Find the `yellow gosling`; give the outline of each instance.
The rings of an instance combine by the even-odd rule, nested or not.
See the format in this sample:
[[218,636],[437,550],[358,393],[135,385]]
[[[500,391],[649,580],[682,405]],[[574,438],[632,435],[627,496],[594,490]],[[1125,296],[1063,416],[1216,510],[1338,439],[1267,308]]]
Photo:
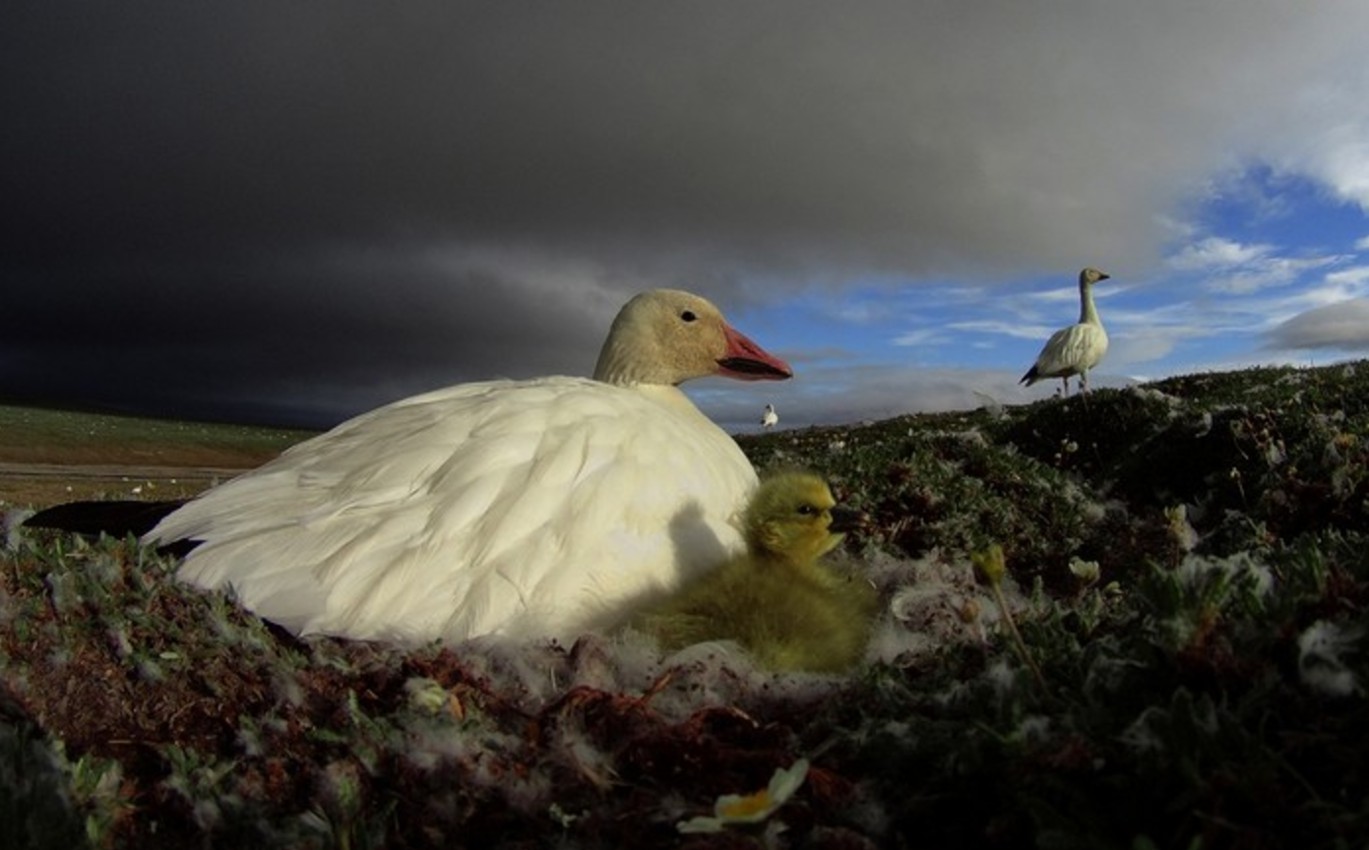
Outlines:
[[845,535],[833,528],[835,500],[822,478],[806,472],[787,472],[762,481],[744,514],[744,531],[748,550],[630,621],[630,627],[654,637],[661,648],[671,650],[708,640],[734,640],[747,649],[760,665],[776,670],[838,672],[854,667],[863,657],[877,603],[875,591],[868,582],[824,564],[820,559],[840,543]]

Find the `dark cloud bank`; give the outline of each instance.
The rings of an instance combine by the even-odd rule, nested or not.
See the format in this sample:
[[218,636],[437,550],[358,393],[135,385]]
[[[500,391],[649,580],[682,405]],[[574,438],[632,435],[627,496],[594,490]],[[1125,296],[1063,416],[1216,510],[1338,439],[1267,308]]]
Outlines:
[[390,398],[454,381],[589,370],[611,315],[631,292],[657,285],[690,287],[731,306],[768,304],[805,285],[835,286],[873,272],[913,280],[927,272],[980,277],[1073,266],[1080,255],[1113,257],[1114,267],[1147,263],[1166,234],[1157,220],[1216,165],[1233,139],[1260,129],[1259,103],[1289,98],[1314,64],[1343,53],[1355,28],[1333,19],[1354,6],[1309,10],[1272,2],[1237,4],[1025,3],[982,3],[577,3],[40,3],[9,10],[0,40],[0,174],[4,188],[0,222],[0,395],[208,416],[326,423]]

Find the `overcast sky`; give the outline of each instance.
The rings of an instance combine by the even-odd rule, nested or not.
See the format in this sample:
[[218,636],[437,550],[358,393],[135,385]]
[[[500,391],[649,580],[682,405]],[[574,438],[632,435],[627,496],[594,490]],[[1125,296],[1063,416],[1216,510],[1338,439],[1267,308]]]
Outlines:
[[0,49],[0,396],[321,425],[415,391],[481,378],[589,373],[611,316],[633,292],[665,285],[711,296],[739,328],[797,368],[789,384],[699,383],[694,396],[725,425],[747,428],[770,400],[789,426],[1029,399],[1052,390],[1015,386],[1048,334],[1077,318],[1076,274],[1086,264],[1113,274],[1097,293],[1114,344],[1098,383],[1265,362],[1325,363],[1369,350],[1369,67],[1363,56],[1369,5],[1361,0],[1098,0],[1094,2],[524,2],[72,3],[47,1],[6,9]]

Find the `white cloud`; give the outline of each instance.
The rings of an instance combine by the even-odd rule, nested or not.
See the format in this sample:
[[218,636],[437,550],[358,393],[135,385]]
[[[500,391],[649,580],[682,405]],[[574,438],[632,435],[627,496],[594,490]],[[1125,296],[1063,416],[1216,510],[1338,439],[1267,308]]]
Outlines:
[[[1016,323],[1002,320],[972,320],[951,322],[945,326],[949,329],[959,331],[1000,335],[1023,339],[1036,339],[1043,343],[1057,328],[1040,325]],[[1069,322],[1062,322],[1061,327],[1065,326]]]
[[944,344],[949,339],[940,328],[922,328],[903,332],[890,341],[892,345],[902,347],[913,347]]
[[1236,295],[1247,295],[1267,289],[1285,286],[1298,280],[1304,273],[1343,261],[1344,257],[1334,255],[1305,258],[1275,257],[1262,257],[1248,264],[1243,270],[1209,279],[1205,285],[1208,290],[1217,293]]
[[[1062,303],[1070,303],[1078,305],[1080,296],[1077,284],[1070,286],[1051,289],[1032,293],[1030,298],[1041,303],[1051,305]],[[1101,299],[1101,294],[1096,291],[1095,297]]]
[[876,302],[862,299],[854,300],[836,307],[833,313],[836,319],[842,322],[861,325],[870,323],[883,318],[887,315],[887,309]]
[[1361,288],[1369,283],[1369,265],[1344,268],[1327,274],[1324,280],[1330,285],[1341,286],[1349,288]]
[[1271,250],[1270,246],[1261,244],[1246,245],[1218,236],[1209,236],[1185,246],[1168,260],[1168,266],[1181,271],[1205,271],[1245,265],[1263,257]]
[[1262,243],[1245,244],[1217,235],[1208,235],[1183,246],[1166,260],[1166,266],[1178,272],[1193,275],[1207,291],[1216,294],[1241,296],[1291,284],[1310,271],[1335,265],[1348,259],[1345,255],[1324,255],[1301,257],[1282,255],[1276,246]]
[[1341,140],[1327,155],[1327,179],[1337,194],[1355,202],[1363,209],[1369,210],[1369,141],[1365,141],[1365,136],[1369,131],[1369,122],[1362,126],[1354,128],[1355,140]]
[[1157,331],[1144,334],[1111,335],[1107,361],[1109,368],[1117,370],[1126,370],[1137,364],[1153,362],[1171,354],[1185,334],[1162,331]]
[[1369,299],[1357,298],[1311,309],[1282,323],[1268,334],[1268,341],[1271,347],[1282,349],[1328,349],[1344,351],[1369,351]]
[[1276,298],[1252,299],[1243,304],[1248,311],[1266,316],[1269,326],[1290,320],[1307,311],[1343,303],[1369,296],[1369,266],[1355,266],[1326,273],[1320,281],[1311,283],[1301,290]]
[[1363,101],[1362,93],[1356,94],[1351,87],[1343,87],[1327,98],[1316,115],[1307,117],[1308,142],[1294,146],[1280,163],[1288,170],[1309,175],[1328,186],[1336,197],[1358,205],[1362,210],[1369,211],[1369,127],[1369,108]]

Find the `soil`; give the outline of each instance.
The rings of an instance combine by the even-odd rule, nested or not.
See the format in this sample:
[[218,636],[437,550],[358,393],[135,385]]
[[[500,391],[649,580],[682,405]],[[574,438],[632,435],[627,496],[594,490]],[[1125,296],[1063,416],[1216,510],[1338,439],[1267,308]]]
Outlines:
[[0,506],[25,506],[40,508],[67,501],[95,499],[171,499],[188,498],[271,459],[273,453],[184,448],[169,450],[149,456],[145,453],[131,453],[116,445],[105,448],[46,449],[41,455],[22,448],[0,447]]

